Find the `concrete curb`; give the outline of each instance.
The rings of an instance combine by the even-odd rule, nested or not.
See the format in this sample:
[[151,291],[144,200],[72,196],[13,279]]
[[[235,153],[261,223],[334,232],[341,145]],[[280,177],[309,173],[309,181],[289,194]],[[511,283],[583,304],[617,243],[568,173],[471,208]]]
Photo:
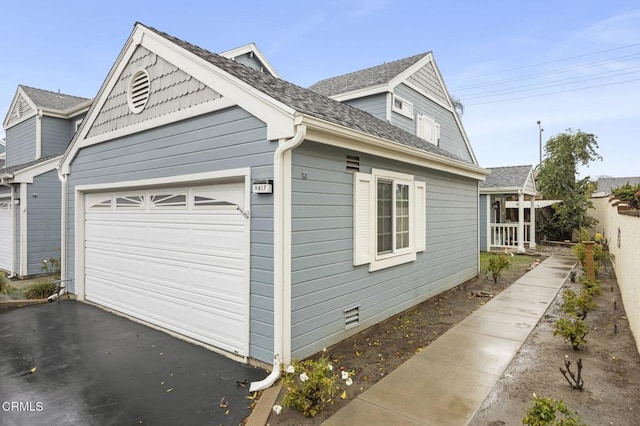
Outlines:
[[266,425],[269,416],[281,390],[283,384],[279,383],[265,390],[264,390],[259,400],[248,419],[245,425],[248,426],[262,426]]

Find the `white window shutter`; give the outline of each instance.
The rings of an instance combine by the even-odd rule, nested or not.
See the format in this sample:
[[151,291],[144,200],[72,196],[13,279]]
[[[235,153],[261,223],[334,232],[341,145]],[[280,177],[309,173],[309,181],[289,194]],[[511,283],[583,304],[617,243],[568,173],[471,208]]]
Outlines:
[[415,181],[414,184],[414,212],[415,216],[414,227],[414,248],[415,252],[421,252],[426,250],[426,182]]
[[440,127],[439,123],[436,122],[434,126],[434,133],[435,131],[434,139],[433,143],[439,146],[440,136]]
[[416,120],[416,136],[420,138],[425,139],[424,130],[424,116],[422,115],[417,115]]
[[372,241],[373,235],[374,219],[371,214],[371,206],[374,196],[372,175],[364,173],[354,173],[354,188],[353,211],[353,261],[354,265],[360,265],[370,263],[372,259],[373,246]]

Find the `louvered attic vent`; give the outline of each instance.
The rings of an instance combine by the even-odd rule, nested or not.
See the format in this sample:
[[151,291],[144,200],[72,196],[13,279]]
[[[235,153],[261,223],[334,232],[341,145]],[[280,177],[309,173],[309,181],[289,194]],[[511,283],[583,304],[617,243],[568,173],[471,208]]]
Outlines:
[[346,158],[346,171],[349,172],[359,172],[360,170],[360,161],[358,156],[347,155]]
[[150,93],[150,78],[148,72],[144,69],[139,69],[131,77],[128,90],[128,105],[131,111],[135,114],[141,113],[148,101]]
[[359,325],[359,306],[344,311],[345,323],[345,329],[348,329],[355,326]]

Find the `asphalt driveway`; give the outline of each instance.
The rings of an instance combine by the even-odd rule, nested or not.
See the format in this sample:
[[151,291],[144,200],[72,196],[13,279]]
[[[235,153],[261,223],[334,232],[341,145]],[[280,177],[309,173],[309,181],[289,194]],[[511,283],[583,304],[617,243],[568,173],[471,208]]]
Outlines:
[[[199,346],[189,343],[87,304],[73,301],[63,301],[59,303],[26,307],[0,313],[0,424],[23,425],[126,425],[130,424],[213,425],[238,425],[249,415],[248,382],[264,379],[266,371],[238,363]],[[238,382],[248,384],[244,388]]]

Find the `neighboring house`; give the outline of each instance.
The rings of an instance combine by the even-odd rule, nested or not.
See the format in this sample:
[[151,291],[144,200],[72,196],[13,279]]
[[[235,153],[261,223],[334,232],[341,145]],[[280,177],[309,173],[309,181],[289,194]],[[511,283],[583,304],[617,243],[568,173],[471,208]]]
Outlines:
[[5,139],[3,137],[0,141],[0,170],[4,168],[5,164],[6,156]]
[[533,169],[531,165],[518,166],[487,168],[491,173],[480,185],[480,247],[482,251],[488,251],[507,248],[514,248],[521,252],[525,251],[526,247],[536,248],[535,231],[536,208],[542,206],[545,200],[535,200],[537,192]]
[[276,78],[280,78],[280,75],[270,63],[264,55],[257,47],[254,42],[246,45],[239,47],[220,53],[220,55],[255,69],[261,72],[267,73]]
[[241,359],[270,363],[303,358],[478,275],[478,184],[488,172],[477,165],[460,127],[441,131],[440,144],[430,143],[370,114],[137,23],[60,164],[67,233],[63,245],[63,277],[73,280],[67,289],[81,300],[87,300],[188,337]]
[[600,177],[597,181],[597,190],[592,195],[592,197],[605,197],[611,195],[614,189],[616,189],[628,184],[633,186],[634,185],[640,184],[640,177]]
[[57,166],[73,135],[89,108],[92,100],[19,85],[3,124],[6,135],[6,159],[5,168],[0,170],[0,267],[12,275],[25,276],[42,273],[42,261],[53,257],[59,259],[61,243],[61,184],[58,178]]

